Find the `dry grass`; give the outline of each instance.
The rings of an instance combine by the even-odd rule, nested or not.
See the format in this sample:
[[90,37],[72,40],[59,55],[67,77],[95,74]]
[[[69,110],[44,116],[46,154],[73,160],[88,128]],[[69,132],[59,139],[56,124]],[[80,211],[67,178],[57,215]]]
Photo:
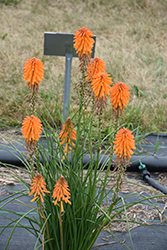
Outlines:
[[[22,120],[26,114],[26,106],[24,103],[24,96],[27,92],[25,82],[23,78],[23,67],[26,60],[34,56],[43,60],[45,67],[45,77],[42,82],[40,88],[40,94],[43,98],[45,104],[57,122],[61,119],[61,115],[63,94],[65,58],[44,56],[43,53],[43,35],[45,31],[73,33],[81,27],[85,26],[91,30],[97,36],[96,51],[96,56],[101,58],[106,62],[107,72],[112,74],[114,82],[119,81],[124,81],[131,89],[131,102],[125,111],[126,117],[126,122],[132,124],[132,128],[136,128],[139,125],[143,131],[167,131],[167,92],[166,88],[167,82],[167,33],[166,35],[167,25],[166,19],[167,11],[167,0],[87,0],[83,1],[75,0],[31,0],[27,1],[21,0],[17,4],[5,5],[0,3],[0,28],[1,32],[0,39],[0,107],[0,126],[21,124]],[[76,80],[75,74],[78,63],[78,59],[73,59],[73,72],[72,81]],[[45,109],[40,104],[40,112],[42,116],[49,119],[49,117]],[[72,90],[71,99],[75,105],[74,99],[76,94]]]

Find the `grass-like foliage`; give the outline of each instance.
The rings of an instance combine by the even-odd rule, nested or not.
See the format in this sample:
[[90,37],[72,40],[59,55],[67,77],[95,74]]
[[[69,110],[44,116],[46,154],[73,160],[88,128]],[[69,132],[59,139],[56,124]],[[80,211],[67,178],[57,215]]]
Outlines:
[[[29,211],[22,215],[16,212],[11,213],[20,217],[17,219],[12,219],[8,225],[3,227],[2,234],[6,228],[11,227],[13,228],[4,250],[6,250],[16,227],[22,227],[32,233],[37,239],[34,249],[59,250],[90,250],[101,231],[117,219],[118,214],[124,214],[128,225],[132,220],[128,218],[127,209],[136,203],[126,203],[123,198],[118,197],[122,181],[122,176],[128,165],[135,146],[134,136],[130,130],[120,125],[121,120],[124,112],[124,107],[127,106],[130,98],[130,89],[122,82],[112,83],[112,77],[105,72],[104,62],[98,58],[92,59],[90,57],[94,40],[90,37],[94,36],[85,26],[75,33],[74,45],[79,56],[79,67],[80,75],[79,80],[75,85],[78,106],[76,112],[71,113],[65,122],[60,132],[57,127],[54,119],[48,111],[48,115],[52,121],[52,127],[47,119],[42,119],[38,110],[38,102],[43,102],[39,95],[40,83],[43,77],[44,71],[44,66],[41,60],[34,57],[26,61],[24,68],[24,76],[28,89],[25,101],[28,105],[30,115],[23,120],[22,128],[28,155],[22,155],[25,172],[29,173],[30,179],[32,180],[31,187],[18,175],[10,165],[4,164],[13,175],[21,183],[25,185],[25,190],[19,191],[12,195],[1,200],[1,211],[8,212],[4,207],[17,197],[28,196],[32,197],[32,206],[29,206]],[[105,129],[104,114],[110,98],[113,117],[109,127]],[[115,164],[115,176],[111,177],[109,174],[114,152],[116,156]],[[106,206],[102,205],[109,192],[113,193],[112,201]],[[101,164],[101,157],[102,148],[104,153],[109,155],[109,158]],[[39,220],[28,216],[35,211],[39,214]],[[29,222],[30,226],[23,226],[21,222],[25,217]],[[110,190],[106,191],[107,183],[114,181]],[[142,197],[141,202],[151,202],[148,197]],[[107,141],[107,148],[103,148],[105,141]],[[105,169],[105,175],[103,179],[101,175]],[[28,206],[23,201],[22,205]],[[37,206],[33,206],[36,201]]]

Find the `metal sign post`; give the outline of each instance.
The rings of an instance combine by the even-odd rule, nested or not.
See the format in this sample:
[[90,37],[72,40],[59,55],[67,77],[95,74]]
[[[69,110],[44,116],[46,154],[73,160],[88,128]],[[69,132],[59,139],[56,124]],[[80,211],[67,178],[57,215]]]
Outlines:
[[[64,94],[63,114],[63,117],[64,121],[66,120],[69,115],[69,108],[70,90],[71,76],[72,62],[72,58],[74,57],[78,57],[78,56],[75,49],[73,45],[74,34],[66,33],[61,33],[45,32],[44,35],[44,55],[57,56],[65,56],[65,75]],[[94,57],[95,49],[95,42],[93,47],[91,56],[92,58]],[[95,41],[96,43],[96,36],[93,37]]]

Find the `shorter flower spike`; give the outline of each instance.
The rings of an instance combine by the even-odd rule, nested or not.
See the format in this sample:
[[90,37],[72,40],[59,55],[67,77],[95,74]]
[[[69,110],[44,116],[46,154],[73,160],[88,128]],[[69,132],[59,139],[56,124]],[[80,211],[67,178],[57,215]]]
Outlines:
[[125,162],[125,163],[130,160],[131,156],[133,153],[132,149],[134,150],[136,149],[135,144],[134,136],[133,136],[131,131],[124,127],[117,132],[114,143],[115,144],[114,146],[115,152],[114,152],[116,156],[116,160],[123,162]]
[[111,86],[112,82],[110,77],[109,79],[109,75],[105,72],[101,72],[97,74],[96,74],[92,80],[91,84],[96,98],[100,98],[102,97],[103,99],[108,98],[109,94],[111,90],[110,84]]
[[32,115],[33,116],[25,116],[27,117],[23,120],[22,127],[22,132],[24,136],[26,142],[37,142],[39,140],[40,136],[40,135],[42,132],[42,127],[41,120],[39,118]]
[[70,189],[68,187],[68,183],[66,182],[64,177],[62,175],[57,182],[54,187],[52,198],[57,200],[53,201],[54,205],[59,205],[58,202],[60,202],[61,213],[62,212],[64,212],[63,203],[64,200],[66,202],[64,203],[69,203],[71,206],[71,202],[69,201],[70,197],[70,191],[69,193]]
[[39,196],[41,200],[43,203],[44,201],[43,196],[45,196],[44,192],[45,193],[49,193],[51,192],[46,189],[46,184],[44,178],[38,173],[32,180],[31,188],[30,189],[32,190],[29,195],[29,196],[34,194],[34,198],[31,201],[31,202],[35,201]]
[[73,123],[72,123],[70,118],[68,117],[63,126],[61,131],[59,135],[60,143],[60,145],[65,145],[65,149],[64,150],[65,154],[67,153],[68,149],[68,144],[72,145],[74,147],[75,145],[73,141],[76,141],[76,131],[73,127]]
[[33,89],[33,88],[37,91],[39,87],[39,83],[40,83],[43,77],[44,73],[44,66],[41,60],[34,57],[30,59],[29,59],[25,62],[24,69],[24,77],[26,82],[29,87],[29,89]]
[[87,73],[87,77],[89,81],[93,80],[91,79],[95,77],[95,75],[101,72],[104,72],[106,68],[105,66],[105,62],[101,59],[97,57],[96,57],[92,59],[88,65]]
[[82,58],[84,55],[89,56],[91,55],[92,48],[94,43],[95,42],[93,38],[90,38],[94,36],[92,32],[88,29],[85,27],[80,28],[78,31],[75,32],[74,37],[74,47],[76,50],[80,58]]
[[114,110],[119,110],[123,111],[124,108],[128,103],[130,99],[130,93],[129,88],[125,83],[121,82],[116,82],[118,83],[115,83],[113,87],[111,89],[111,95],[110,95],[112,106]]

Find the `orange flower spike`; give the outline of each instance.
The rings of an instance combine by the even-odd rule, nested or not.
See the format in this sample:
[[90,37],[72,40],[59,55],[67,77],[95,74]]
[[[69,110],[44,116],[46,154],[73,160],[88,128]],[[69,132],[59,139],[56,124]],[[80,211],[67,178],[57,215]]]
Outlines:
[[93,38],[90,38],[94,36],[92,32],[88,29],[85,27],[80,28],[78,31],[75,32],[74,37],[74,47],[76,50],[79,56],[79,57],[83,57],[83,55],[85,55],[90,56],[91,54],[92,49],[94,42],[95,42]]
[[132,149],[134,150],[136,149],[135,144],[134,136],[133,136],[131,131],[124,127],[117,132],[114,143],[115,144],[114,146],[116,158],[117,159],[124,161],[128,160],[128,162],[130,158],[133,153]]
[[69,203],[71,206],[71,202],[69,201],[70,197],[70,189],[68,188],[68,184],[63,176],[61,176],[57,182],[54,187],[52,198],[57,200],[53,201],[54,205],[59,205],[58,202],[60,202],[61,212],[64,212],[63,204],[63,200],[66,202],[64,203]]
[[110,84],[111,86],[112,82],[110,77],[109,79],[109,75],[106,72],[103,72],[96,74],[92,81],[91,83],[92,87],[93,90],[96,97],[105,97],[103,98],[107,97],[106,98],[108,97],[111,90]]
[[41,60],[34,57],[30,59],[29,59],[25,62],[24,69],[24,77],[26,82],[30,89],[34,87],[39,88],[39,84],[41,81],[43,77],[44,73],[44,66]]
[[65,144],[67,145],[68,143],[72,145],[73,146],[74,146],[76,145],[72,142],[75,141],[76,141],[76,131],[73,127],[73,123],[72,123],[70,118],[68,117],[63,126],[61,131],[59,135],[60,143],[61,145]]
[[41,122],[39,118],[32,115],[33,116],[26,116],[26,118],[24,118],[22,125],[22,132],[24,136],[26,142],[27,140],[27,142],[36,141],[37,143],[38,139],[39,141],[40,135],[42,132],[42,126]]
[[103,60],[97,57],[93,58],[90,62],[88,66],[87,75],[88,80],[92,80],[92,77],[93,79],[95,75],[101,72],[104,72],[106,70],[105,63]]
[[130,99],[130,93],[129,88],[125,83],[121,82],[116,82],[118,83],[115,83],[113,87],[111,89],[111,95],[110,95],[112,106],[114,109],[115,110],[123,110],[125,106],[127,106],[128,103]]
[[30,189],[32,190],[29,195],[29,196],[34,194],[34,198],[30,201],[32,202],[35,201],[39,196],[40,198],[43,203],[44,201],[43,196],[45,196],[45,193],[49,193],[51,192],[46,189],[46,184],[44,178],[38,173],[32,180],[31,188]]

